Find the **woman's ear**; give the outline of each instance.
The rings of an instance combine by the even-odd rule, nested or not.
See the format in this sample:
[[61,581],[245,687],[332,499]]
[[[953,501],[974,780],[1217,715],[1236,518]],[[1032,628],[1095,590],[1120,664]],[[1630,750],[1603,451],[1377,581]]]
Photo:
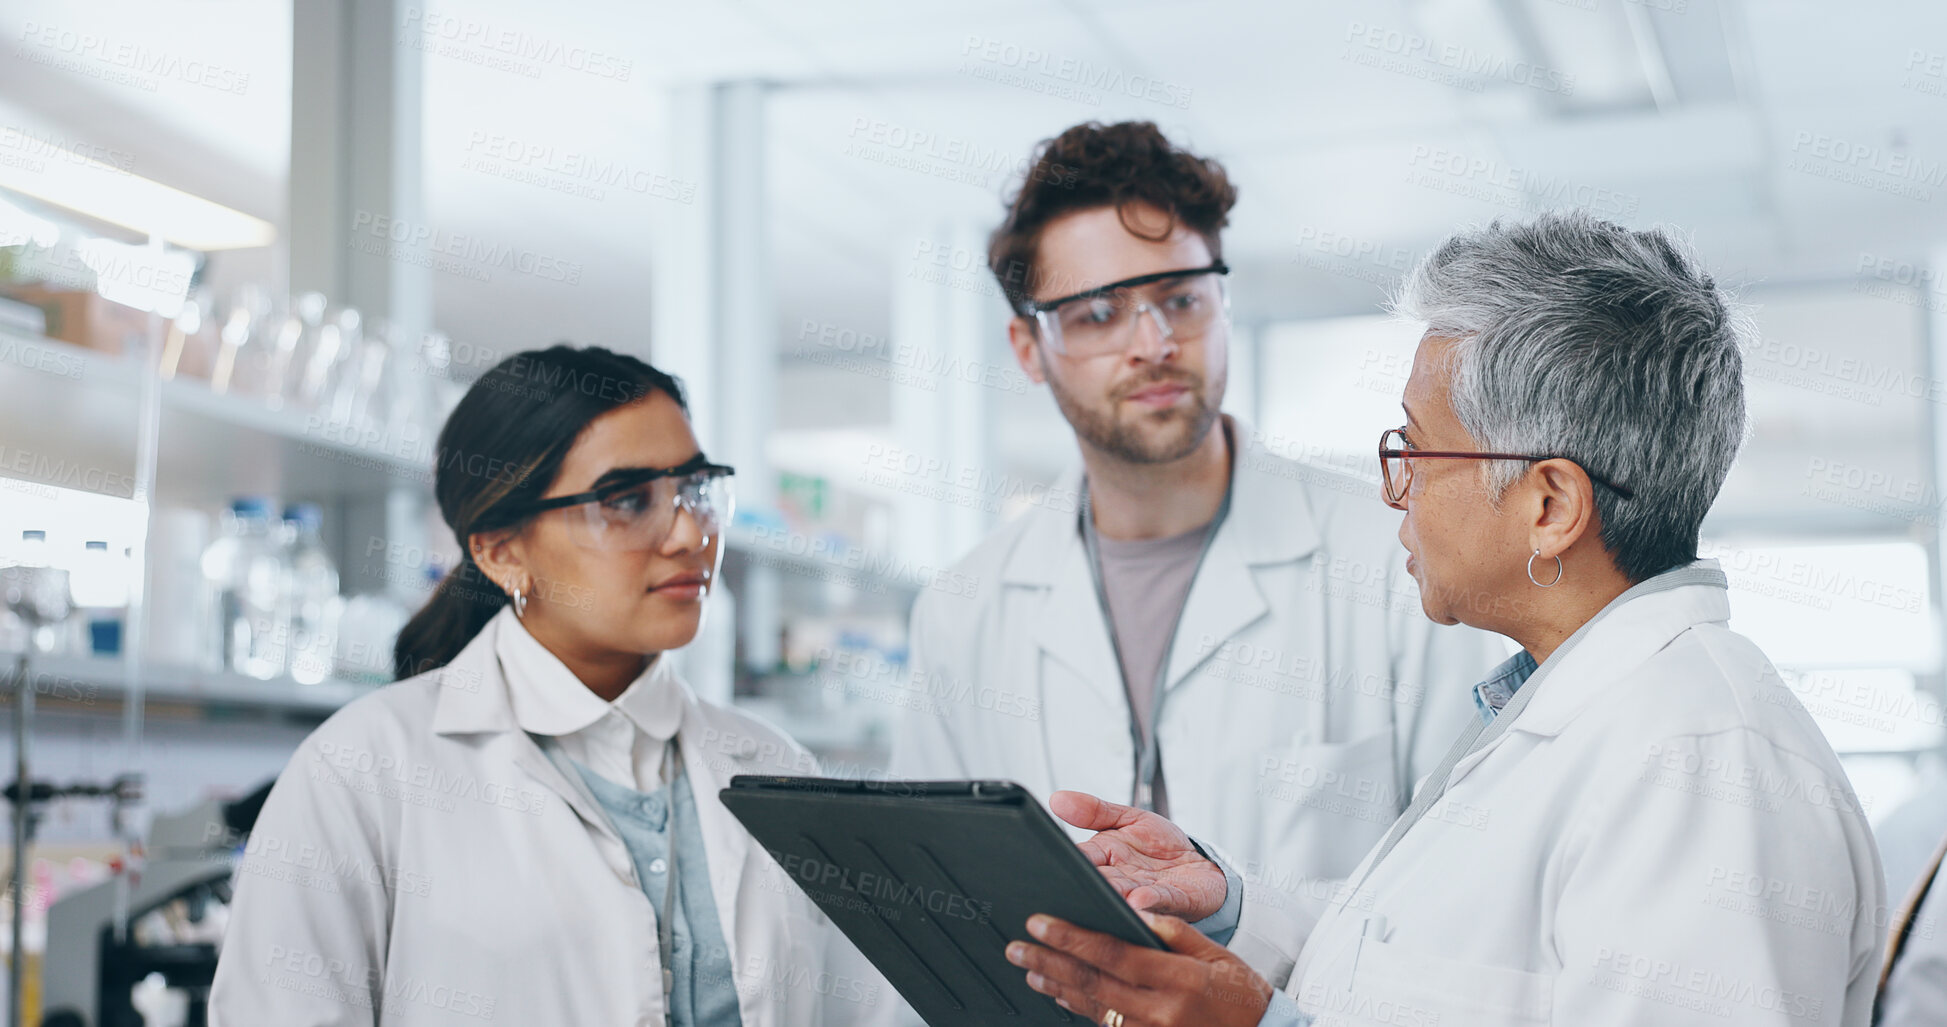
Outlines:
[[486,532],[477,532],[470,535],[467,543],[470,556],[486,577],[510,595],[516,587],[532,592],[531,576],[526,569],[520,531],[515,527]]
[[1571,460],[1556,459],[1541,461],[1534,465],[1535,484],[1542,502],[1535,521],[1531,526],[1531,548],[1538,548],[1544,557],[1561,555],[1597,527],[1599,522],[1594,501],[1594,487],[1587,474]]

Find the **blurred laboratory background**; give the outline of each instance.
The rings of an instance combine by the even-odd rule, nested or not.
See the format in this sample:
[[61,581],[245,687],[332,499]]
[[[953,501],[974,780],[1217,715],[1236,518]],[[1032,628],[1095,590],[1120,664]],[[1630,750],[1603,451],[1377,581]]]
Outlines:
[[[1677,226],[1755,313],[1763,342],[1746,354],[1753,432],[1704,532],[1732,579],[1735,623],[1773,657],[1839,749],[1876,827],[1933,841],[1947,828],[1943,752],[1942,478],[1947,430],[1947,8],[1935,2],[1768,0],[727,0],[713,3],[360,0],[0,0],[0,565],[66,573],[12,576],[0,630],[9,675],[27,652],[29,688],[9,691],[4,779],[13,780],[27,711],[32,845],[20,920],[31,1009],[82,1010],[82,1024],[165,1022],[207,976],[236,831],[305,733],[347,701],[390,681],[392,636],[458,557],[430,499],[436,432],[467,384],[506,355],[564,340],[641,354],[687,382],[705,451],[737,468],[738,513],[705,634],[679,657],[699,692],[762,712],[847,775],[879,773],[900,707],[908,609],[923,590],[969,588],[946,569],[983,534],[1037,498],[1078,457],[1061,415],[1005,349],[1006,308],[984,266],[985,241],[1037,142],[1078,121],[1144,119],[1227,168],[1242,192],[1224,248],[1234,271],[1229,408],[1282,454],[1377,482],[1373,440],[1393,424],[1417,331],[1385,315],[1385,297],[1428,246],[1463,225],[1575,205],[1632,226]],[[1918,867],[1910,842],[1885,847],[1895,896]]]

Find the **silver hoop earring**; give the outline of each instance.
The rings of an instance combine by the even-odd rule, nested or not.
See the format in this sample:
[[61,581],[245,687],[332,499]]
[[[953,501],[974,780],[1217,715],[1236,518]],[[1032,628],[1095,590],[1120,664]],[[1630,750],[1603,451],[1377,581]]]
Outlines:
[[527,601],[520,587],[516,586],[512,591],[512,603],[517,619],[523,619]]
[[1563,574],[1563,566],[1559,554],[1554,558],[1557,564],[1557,574],[1551,582],[1545,584],[1538,581],[1533,574],[1533,562],[1540,554],[1540,549],[1535,549],[1527,565],[1527,573],[1532,583],[1539,587],[1547,588],[1552,587],[1561,581]]

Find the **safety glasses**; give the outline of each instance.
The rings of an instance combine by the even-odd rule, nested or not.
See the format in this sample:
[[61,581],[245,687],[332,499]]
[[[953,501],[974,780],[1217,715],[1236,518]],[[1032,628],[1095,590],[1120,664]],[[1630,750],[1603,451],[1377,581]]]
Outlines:
[[573,542],[582,548],[613,552],[643,551],[661,548],[674,528],[679,508],[688,510],[707,544],[734,516],[734,498],[730,481],[734,468],[709,462],[701,453],[679,466],[659,469],[634,468],[611,471],[595,489],[577,494],[543,498],[526,507],[523,515],[534,515],[560,509]]
[[1168,271],[1137,276],[1053,300],[1030,302],[1030,310],[1048,348],[1064,356],[1081,359],[1122,353],[1135,340],[1137,324],[1146,317],[1153,322],[1162,338],[1182,344],[1202,339],[1228,317],[1229,298],[1224,278],[1231,270],[1219,260],[1206,267]]

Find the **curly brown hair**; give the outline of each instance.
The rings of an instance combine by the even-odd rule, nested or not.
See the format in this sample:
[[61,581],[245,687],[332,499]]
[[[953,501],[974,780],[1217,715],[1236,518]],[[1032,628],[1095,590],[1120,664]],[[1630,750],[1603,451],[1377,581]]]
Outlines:
[[[1137,121],[1105,125],[1098,122],[1079,124],[1037,145],[1033,166],[1009,203],[1006,217],[989,239],[988,263],[1012,309],[1029,317],[1031,294],[1043,278],[1035,267],[1041,230],[1052,220],[1074,211],[1113,206],[1124,228],[1142,239],[1166,239],[1179,223],[1203,237],[1214,258],[1221,259],[1221,236],[1238,195],[1222,165],[1213,159],[1201,158],[1173,145],[1153,122]],[[1127,211],[1138,203],[1161,210],[1170,219],[1159,235],[1146,234],[1131,223]]]

